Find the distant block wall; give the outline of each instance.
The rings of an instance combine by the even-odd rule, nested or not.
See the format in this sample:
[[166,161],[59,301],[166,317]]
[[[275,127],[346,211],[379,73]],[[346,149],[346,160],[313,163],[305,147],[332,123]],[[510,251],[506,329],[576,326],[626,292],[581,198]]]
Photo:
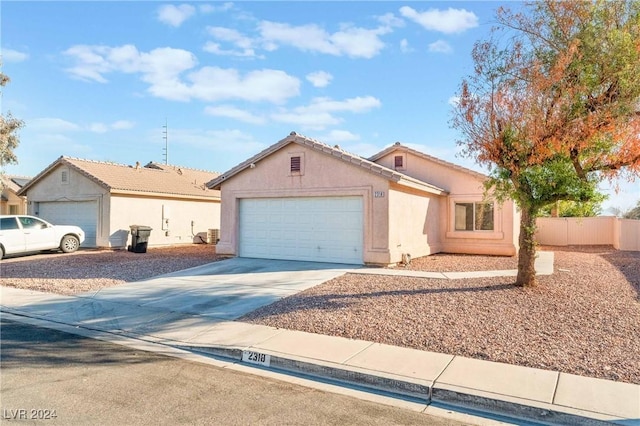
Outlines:
[[620,219],[613,217],[590,217],[586,218],[538,218],[537,223],[536,240],[539,244],[555,246],[582,245],[613,245],[616,249],[628,251],[640,251],[640,220]]

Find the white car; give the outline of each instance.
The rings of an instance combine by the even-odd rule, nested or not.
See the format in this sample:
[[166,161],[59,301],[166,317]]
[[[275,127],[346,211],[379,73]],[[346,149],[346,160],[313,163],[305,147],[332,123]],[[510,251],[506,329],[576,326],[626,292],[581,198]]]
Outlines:
[[0,215],[0,260],[6,255],[34,252],[45,250],[59,249],[66,253],[76,252],[85,238],[84,232],[78,226],[54,225],[36,217],[24,215]]

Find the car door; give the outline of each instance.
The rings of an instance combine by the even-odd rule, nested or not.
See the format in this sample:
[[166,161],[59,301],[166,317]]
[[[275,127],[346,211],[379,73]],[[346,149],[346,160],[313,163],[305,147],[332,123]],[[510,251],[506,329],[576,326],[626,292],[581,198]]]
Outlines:
[[33,251],[51,249],[58,247],[60,241],[56,241],[55,234],[55,230],[47,222],[33,217],[25,216],[19,216],[19,221],[22,226],[25,238],[26,251]]
[[10,254],[24,252],[26,249],[26,243],[24,234],[22,229],[20,226],[16,217],[4,217],[0,219],[0,243],[4,248],[5,254]]

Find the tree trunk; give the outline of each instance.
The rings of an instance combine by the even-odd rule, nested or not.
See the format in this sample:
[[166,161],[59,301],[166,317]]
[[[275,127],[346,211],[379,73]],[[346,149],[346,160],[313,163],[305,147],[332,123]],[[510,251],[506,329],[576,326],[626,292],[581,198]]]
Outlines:
[[518,269],[516,285],[526,287],[531,287],[536,285],[535,259],[536,256],[534,235],[536,222],[536,213],[530,209],[522,209],[521,213],[519,243]]

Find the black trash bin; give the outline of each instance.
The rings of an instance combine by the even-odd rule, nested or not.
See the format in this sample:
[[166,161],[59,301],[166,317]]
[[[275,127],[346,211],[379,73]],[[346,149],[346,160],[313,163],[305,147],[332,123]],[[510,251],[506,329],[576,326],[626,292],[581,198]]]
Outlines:
[[146,253],[147,249],[148,241],[152,228],[148,226],[138,225],[131,225],[130,228],[131,229],[132,241],[131,245],[128,247],[128,251],[136,253]]

